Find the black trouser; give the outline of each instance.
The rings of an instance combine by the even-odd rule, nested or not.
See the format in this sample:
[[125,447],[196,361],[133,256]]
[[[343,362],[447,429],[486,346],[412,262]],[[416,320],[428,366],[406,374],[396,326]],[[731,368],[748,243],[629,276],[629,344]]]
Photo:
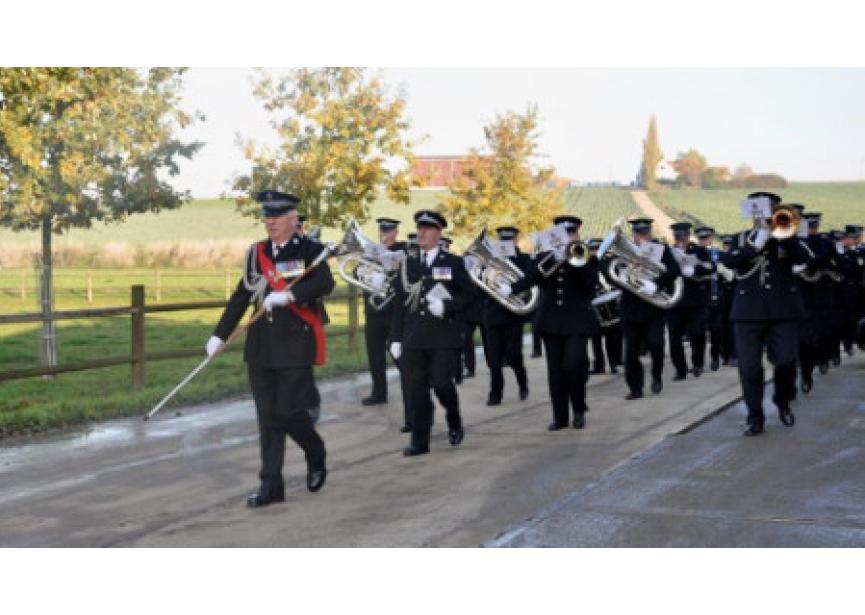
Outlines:
[[606,354],[610,369],[622,364],[622,327],[619,322],[610,326],[601,328],[601,333],[591,336],[592,346],[593,370],[599,372],[604,371],[605,363],[605,356],[604,347],[606,347]]
[[708,308],[708,322],[710,353],[711,360],[718,363],[722,357],[728,360],[729,356],[729,352],[725,347],[724,314],[724,309],[722,305],[713,305]]
[[535,311],[531,319],[531,325],[533,344],[533,354],[538,356],[542,354],[542,350],[541,335],[538,331],[538,313],[539,312]]
[[[474,337],[475,329],[479,329],[481,334],[482,344],[484,349],[485,357],[487,352],[485,330],[481,323],[471,322],[465,323],[464,344],[462,351],[462,362],[460,369],[464,366],[470,373],[474,373],[476,368],[475,345]],[[488,357],[486,362],[489,363]]]
[[404,414],[404,426],[411,428],[412,423],[411,408],[410,400],[411,384],[408,375],[407,369],[405,369],[405,359],[401,356],[399,360],[394,360],[399,372]]
[[703,368],[705,355],[707,315],[707,307],[696,307],[694,308],[682,308],[671,310],[668,314],[670,357],[678,375],[685,375],[688,370],[685,355],[683,338],[686,333],[689,339],[691,351],[691,362],[693,367]]
[[821,321],[822,317],[820,313],[812,309],[803,320],[799,322],[798,331],[798,351],[801,376],[804,381],[811,381],[814,369],[819,363],[824,362],[822,357],[826,352],[822,349],[823,339],[823,331],[826,325]]
[[660,380],[663,372],[664,356],[664,319],[662,314],[652,320],[643,322],[622,321],[625,353],[625,378],[627,385],[632,393],[642,393],[644,384],[644,372],[640,357],[643,350],[647,350],[651,357],[651,373],[653,379]]
[[560,425],[567,425],[571,407],[575,417],[587,411],[585,389],[589,373],[589,364],[587,348],[588,342],[587,336],[578,334],[567,336],[541,333],[546,353],[549,389],[552,405],[554,422]]
[[445,408],[447,425],[450,430],[462,428],[457,390],[452,377],[452,371],[454,348],[443,349],[403,349],[402,359],[404,368],[407,373],[410,387],[409,401],[413,444],[427,445],[433,421],[434,406],[430,394],[430,385],[434,390],[436,396]]
[[503,366],[505,361],[514,371],[520,391],[527,390],[527,378],[522,355],[522,322],[509,324],[485,326],[486,354],[491,376],[491,380],[489,398],[501,400],[504,386]]
[[276,369],[265,368],[249,364],[247,369],[256,409],[260,439],[261,465],[260,476],[262,491],[280,495],[284,490],[282,471],[285,453],[285,435],[289,436],[304,452],[307,464],[314,469],[325,466],[325,444],[315,429],[308,407],[314,399],[319,399],[314,380],[312,366]]
[[389,318],[373,317],[368,318],[364,326],[364,331],[368,363],[372,381],[372,388],[371,397],[378,399],[387,399],[388,393],[386,375],[386,363],[387,339],[389,334],[390,322]]
[[762,353],[765,346],[767,352],[767,357],[774,367],[774,391],[773,400],[777,407],[789,407],[789,403],[795,396],[796,363],[797,357],[799,321],[779,321],[751,322],[734,322],[735,337],[738,356],[738,369],[744,397],[748,410],[748,423],[762,425],[765,420],[762,404],[764,388],[764,374],[762,362]]

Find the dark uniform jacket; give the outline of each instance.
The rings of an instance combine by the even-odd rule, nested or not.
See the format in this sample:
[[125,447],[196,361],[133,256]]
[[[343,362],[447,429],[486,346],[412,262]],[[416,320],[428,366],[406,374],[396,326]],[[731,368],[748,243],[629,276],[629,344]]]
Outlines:
[[[801,240],[811,253],[806,273],[813,274],[821,270],[834,270],[834,257],[836,253],[834,242],[819,235],[810,235],[806,238]],[[806,310],[820,310],[832,308],[834,284],[826,275],[816,282],[809,282],[797,275],[802,291],[803,299]]]
[[536,264],[550,253],[543,252],[536,255],[526,277],[512,286],[513,293],[518,293],[528,289],[533,285],[538,285],[541,291],[537,312],[537,331],[542,334],[561,335],[565,336],[576,335],[591,336],[600,333],[600,328],[595,313],[591,305],[598,280],[598,259],[594,256],[590,257],[585,266],[575,267],[565,262],[561,263],[549,277],[543,277]]
[[[681,301],[674,306],[670,311],[707,307],[709,303],[709,281],[693,279],[703,277],[716,271],[716,267],[713,263],[711,268],[699,265],[695,267],[694,278],[683,276],[684,284],[684,293]],[[694,243],[689,243],[685,249],[685,253],[695,255],[700,262],[711,263],[711,256],[707,249]]]
[[844,277],[838,288],[838,295],[841,307],[846,311],[857,315],[864,307],[859,304],[863,271],[863,267],[860,263],[861,259],[853,249],[845,249],[844,254],[836,256],[834,260],[835,270]]
[[[467,274],[462,258],[439,249],[431,268],[418,256],[407,258],[395,280],[396,297],[394,303],[390,338],[392,342],[402,342],[404,349],[455,349],[463,347],[462,333],[463,329],[458,319],[472,301],[475,286]],[[444,314],[441,318],[431,314],[427,305],[426,294],[440,282],[453,298],[444,300]],[[413,286],[419,282],[421,290],[412,292]],[[403,267],[408,287],[403,285]],[[416,305],[411,305],[412,299],[416,299]]]
[[799,279],[793,272],[793,264],[807,264],[809,260],[808,252],[796,237],[780,241],[770,238],[765,245],[763,251],[759,252],[746,241],[749,230],[735,236],[729,250],[729,264],[736,272],[737,283],[735,288],[730,321],[800,320],[805,314]]
[[[519,315],[507,309],[498,302],[484,293],[483,314],[483,324],[486,326],[498,326],[523,323],[526,319],[526,315]],[[528,275],[528,273],[532,267],[532,260],[530,256],[518,250],[516,254],[508,259],[522,271],[524,275]]]
[[[366,321],[373,320],[380,320],[390,322],[392,318],[393,303],[393,299],[385,305],[382,309],[378,310],[372,307],[370,303],[370,293],[363,291],[364,307],[364,313]],[[389,249],[391,251],[397,251],[406,252],[406,246],[405,242],[399,241],[393,244]],[[392,275],[398,275],[398,269]],[[381,301],[377,297],[376,302]],[[393,286],[393,282],[391,282],[391,289]]]
[[[313,365],[315,355],[315,342],[311,328],[287,306],[274,308],[272,312],[272,322],[264,315],[250,326],[247,332],[243,359],[248,363],[267,368],[281,368]],[[325,260],[290,289],[297,305],[319,310],[319,299],[332,291],[335,282]],[[278,263],[292,264],[291,270],[302,263],[304,268],[308,267],[324,248],[322,244],[307,238],[295,236],[280,250],[277,257],[273,259],[272,242],[266,241],[265,253],[279,267]],[[225,341],[236,327],[249,306],[252,294],[241,279],[213,333]],[[260,274],[262,270],[254,255],[258,244],[253,244],[248,251],[245,265],[248,277],[252,274]],[[273,290],[268,286],[263,297]],[[290,283],[293,277],[284,278]],[[252,272],[253,261],[256,265]]]
[[[667,311],[649,303],[639,295],[627,290],[623,290],[621,301],[621,316],[623,321],[647,323],[663,317]],[[675,279],[681,275],[679,266],[669,246],[665,246],[661,261],[666,270],[654,280],[659,288],[671,293]],[[609,261],[605,261],[605,273],[607,273]]]

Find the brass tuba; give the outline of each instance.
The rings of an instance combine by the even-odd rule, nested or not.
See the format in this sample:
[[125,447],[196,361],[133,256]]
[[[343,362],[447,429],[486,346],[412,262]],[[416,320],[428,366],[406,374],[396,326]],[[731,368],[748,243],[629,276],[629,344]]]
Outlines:
[[660,288],[652,296],[639,292],[643,280],[652,281],[666,271],[666,267],[647,258],[641,254],[638,247],[622,233],[624,219],[620,218],[606,236],[599,248],[597,255],[600,261],[608,252],[611,256],[608,265],[608,274],[611,282],[653,305],[662,309],[670,309],[681,300],[684,292],[684,283],[681,276],[676,278],[672,295]]
[[539,289],[534,285],[528,292],[528,298],[524,293],[511,295],[505,298],[497,290],[497,284],[502,282],[511,285],[525,277],[523,272],[511,261],[496,254],[487,236],[485,227],[471,245],[467,247],[463,254],[467,272],[474,283],[505,308],[518,315],[524,315],[534,310],[539,298]]
[[[352,219],[341,241],[332,248],[338,262],[338,274],[348,283],[370,293],[369,304],[376,310],[381,310],[393,299],[394,293],[391,282],[393,272],[389,273],[382,263],[368,255],[377,245],[364,235],[356,220]],[[385,282],[384,287],[380,288],[373,284],[372,279],[375,274],[385,275]]]

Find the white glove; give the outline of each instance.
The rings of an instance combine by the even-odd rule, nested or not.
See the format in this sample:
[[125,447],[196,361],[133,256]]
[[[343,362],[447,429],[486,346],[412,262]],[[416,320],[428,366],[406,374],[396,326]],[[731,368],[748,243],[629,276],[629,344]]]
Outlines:
[[443,317],[444,313],[444,305],[442,300],[438,298],[432,298],[428,300],[428,305],[430,313],[439,318]]
[[370,284],[376,292],[381,292],[384,288],[386,277],[384,273],[377,271],[371,275],[370,280]]
[[211,336],[206,345],[206,352],[209,358],[211,357],[225,346],[225,342],[217,336]]
[[803,272],[807,269],[807,265],[805,264],[794,264],[792,267],[792,272],[797,275]]
[[762,250],[770,237],[770,232],[766,229],[759,229],[753,242],[754,247],[758,250]]
[[657,290],[657,284],[650,280],[641,280],[641,286],[638,292],[648,295],[653,295]]
[[845,250],[844,246],[842,242],[836,242],[836,250],[837,254],[842,255],[844,255],[845,251]]
[[278,291],[268,294],[265,298],[263,304],[264,308],[269,312],[275,307],[280,306],[284,306],[294,301],[294,297],[291,291]]
[[695,267],[692,265],[688,264],[683,266],[681,272],[682,270],[682,275],[689,278],[692,277],[695,273]]
[[392,342],[390,345],[390,353],[395,360],[399,359],[401,355],[401,342]]
[[504,298],[508,298],[513,292],[511,285],[507,283],[503,282],[498,282],[496,288],[497,292]]

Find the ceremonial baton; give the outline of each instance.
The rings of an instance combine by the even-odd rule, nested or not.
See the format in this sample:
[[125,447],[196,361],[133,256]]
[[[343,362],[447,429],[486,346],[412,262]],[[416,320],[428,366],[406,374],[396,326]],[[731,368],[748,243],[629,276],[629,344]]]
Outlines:
[[[211,359],[218,355],[242,333],[266,312],[262,304],[250,318],[246,323],[232,333],[221,348],[212,354],[208,356],[197,366],[157,404],[143,418],[144,422],[148,420],[153,416],[190,381],[211,361]],[[286,285],[285,290],[289,290],[291,287],[302,279],[319,264],[327,258],[335,247],[331,244],[327,244],[316,259],[305,269],[303,273]]]

